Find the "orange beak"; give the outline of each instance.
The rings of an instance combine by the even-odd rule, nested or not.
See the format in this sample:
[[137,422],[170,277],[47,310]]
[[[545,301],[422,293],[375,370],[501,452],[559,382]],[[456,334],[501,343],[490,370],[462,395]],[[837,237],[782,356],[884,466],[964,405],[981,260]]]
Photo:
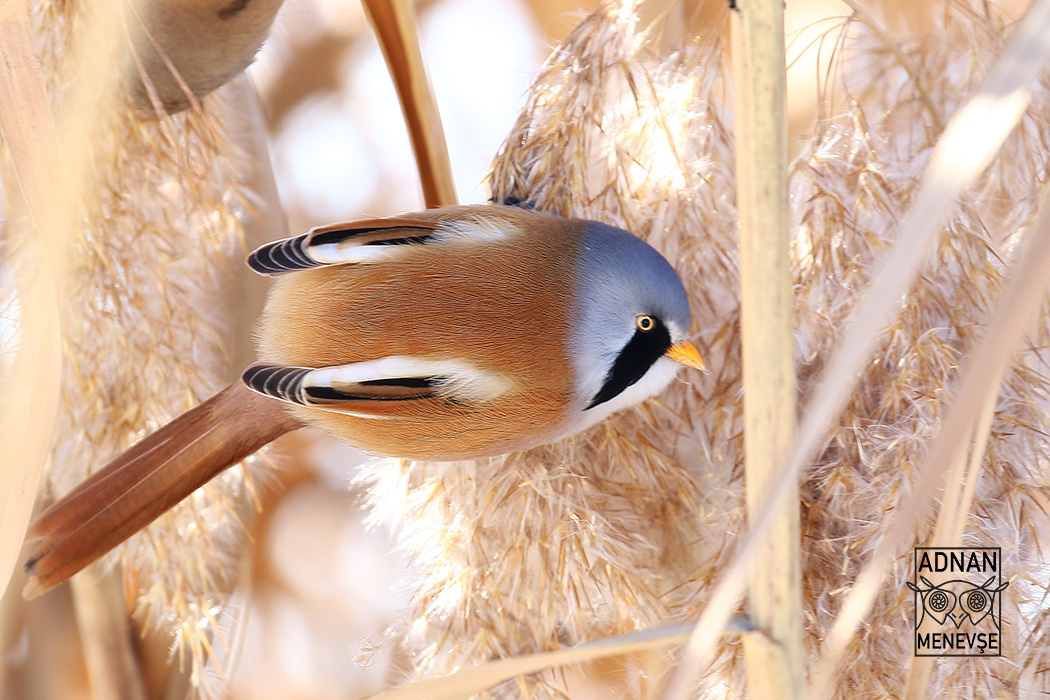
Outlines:
[[665,354],[670,358],[688,367],[703,371],[707,371],[704,363],[697,349],[689,341],[682,341],[671,346]]

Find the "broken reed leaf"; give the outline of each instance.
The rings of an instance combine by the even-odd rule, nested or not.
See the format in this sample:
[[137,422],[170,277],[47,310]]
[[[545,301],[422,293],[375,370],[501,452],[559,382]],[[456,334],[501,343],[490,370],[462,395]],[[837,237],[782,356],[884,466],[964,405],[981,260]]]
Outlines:
[[[683,623],[638,631],[552,652],[523,655],[487,663],[409,684],[372,696],[365,700],[466,700],[506,681],[552,667],[585,662],[608,657],[668,648],[685,640],[692,625]],[[742,622],[727,627],[727,632],[748,631]]]

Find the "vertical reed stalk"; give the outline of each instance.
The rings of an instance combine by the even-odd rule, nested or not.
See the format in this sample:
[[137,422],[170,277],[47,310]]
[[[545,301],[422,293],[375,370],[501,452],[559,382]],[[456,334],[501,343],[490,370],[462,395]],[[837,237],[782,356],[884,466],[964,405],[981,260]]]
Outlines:
[[134,631],[124,603],[122,582],[118,574],[111,571],[97,578],[76,576],[71,579],[78,628],[92,685],[93,697],[99,700],[147,700],[145,686],[136,656],[132,649],[131,638]]
[[34,50],[25,0],[0,1],[0,108],[0,136],[10,153],[13,169],[25,206],[35,224],[40,239],[32,251],[24,251],[15,273],[20,309],[20,338],[10,376],[3,379],[0,403],[0,445],[4,445],[4,457],[0,465],[0,595],[4,591],[14,569],[42,475],[58,404],[60,353],[60,326],[58,304],[54,282],[62,272],[53,269],[62,262],[61,210],[49,196],[58,161],[57,132],[49,109],[39,64]]
[[[749,523],[757,523],[766,507],[776,470],[791,443],[795,422],[796,395],[793,364],[792,283],[788,214],[787,129],[785,108],[786,72],[782,1],[778,0],[743,0],[731,14],[736,129],[737,199],[740,222],[741,316],[745,430],[745,467]],[[774,522],[757,544],[750,565],[750,613],[754,626],[765,633],[744,636],[744,648],[747,662],[750,697],[786,700],[801,696],[803,668],[798,496],[796,483],[778,504]]]
[[[0,36],[5,68],[0,84],[0,128],[11,155],[11,167],[36,232],[15,255],[21,334],[12,378],[6,384],[4,414],[0,419],[0,443],[12,450],[13,465],[5,465],[4,474],[24,473],[21,491],[9,491],[22,501],[12,511],[15,521],[3,522],[5,543],[14,532],[23,537],[42,467],[52,440],[51,432],[57,410],[61,363],[59,306],[66,301],[65,289],[68,241],[92,163],[93,131],[120,72],[124,2],[104,4],[87,13],[81,30],[85,47],[82,73],[88,78],[78,81],[68,95],[68,107],[57,128],[43,81],[43,70],[35,52],[24,0],[13,0],[0,6]],[[114,627],[127,631],[128,617],[117,583],[108,596],[91,584],[83,582],[73,592],[96,697],[134,700],[145,696],[128,635],[110,635]],[[10,572],[10,551],[4,551],[1,573],[5,585]]]

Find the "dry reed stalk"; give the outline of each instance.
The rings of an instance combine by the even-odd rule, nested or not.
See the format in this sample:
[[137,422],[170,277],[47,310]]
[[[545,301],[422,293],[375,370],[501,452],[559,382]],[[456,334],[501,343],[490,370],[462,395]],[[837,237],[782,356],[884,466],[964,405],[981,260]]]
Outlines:
[[[68,113],[61,116],[56,129],[42,81],[42,72],[34,54],[26,8],[19,3],[17,33],[6,32],[6,52],[19,52],[22,83],[7,83],[21,88],[9,91],[3,120],[5,141],[10,147],[11,159],[9,169],[19,184],[34,224],[21,232],[22,242],[11,245],[11,264],[23,274],[26,254],[37,257],[35,269],[52,303],[65,305],[70,251],[68,229],[74,228],[81,202],[80,195],[88,181],[90,150],[86,136],[113,92],[112,76],[118,64],[117,35],[123,4],[115,2],[87,15],[81,32],[97,49],[83,67],[92,78],[79,81],[68,93]],[[117,634],[102,644],[91,633],[125,628],[123,614],[96,607],[101,602],[92,588],[75,590],[92,684],[99,698],[127,697],[131,700],[141,697],[141,680],[133,666],[129,637]],[[53,423],[53,412],[43,424],[26,426],[39,436],[41,445],[55,442],[48,435]],[[54,372],[44,382],[56,387],[61,373],[56,352],[53,365],[36,369]],[[20,339],[23,354],[39,352],[33,342],[40,340],[31,336]],[[44,465],[42,453],[33,464],[15,466],[30,471]],[[20,303],[28,284],[15,293]],[[21,444],[20,435],[6,436],[15,444]],[[23,326],[32,329],[35,321],[30,318]],[[18,239],[18,226],[11,226],[11,233]],[[34,440],[31,436],[28,451],[32,453]],[[26,129],[21,120],[31,119]]]
[[[691,285],[693,310],[702,332],[695,340],[716,371],[710,376],[686,376],[660,400],[624,413],[575,438],[535,450],[494,459],[450,464],[384,462],[366,467],[375,521],[396,524],[423,577],[413,605],[414,620],[400,632],[414,660],[413,675],[429,677],[470,663],[556,649],[694,615],[701,592],[724,560],[724,534],[742,529],[738,339],[736,317],[735,211],[732,204],[732,150],[718,93],[723,76],[719,50],[711,46],[692,46],[661,56],[635,18],[636,1],[605,6],[589,17],[548,60],[529,95],[529,103],[494,164],[491,185],[495,200],[524,200],[542,209],[621,224],[656,245],[692,279],[707,279],[710,285]],[[667,655],[647,654],[587,667],[589,674],[638,697],[667,669]],[[496,696],[555,696],[564,691],[558,679],[548,674],[493,689]]]
[[778,511],[750,558],[749,610],[753,625],[765,633],[743,636],[749,697],[788,700],[801,696],[805,673],[802,643],[802,608],[797,477],[775,507],[766,503],[791,442],[795,425],[796,388],[794,374],[792,314],[792,288],[788,204],[788,141],[786,106],[786,69],[783,2],[778,0],[743,1],[730,13],[731,19],[739,228],[743,403],[744,407],[745,476],[749,523],[756,523],[771,506]]
[[425,203],[428,208],[457,203],[457,199],[446,142],[432,87],[427,79],[417,35],[412,0],[363,0],[366,13],[379,42],[396,89],[411,140],[421,181]]
[[118,575],[111,571],[95,578],[76,577],[70,581],[75,602],[74,610],[79,634],[91,684],[92,696],[100,700],[144,700],[148,698],[142,671],[132,644],[133,629],[128,623],[124,601],[123,586]]
[[[68,232],[72,251],[62,297],[63,348],[62,401],[52,449],[48,493],[61,494],[147,432],[170,420],[225,383],[231,343],[223,331],[233,311],[229,281],[244,255],[242,222],[274,205],[254,199],[243,183],[253,176],[254,163],[229,134],[226,122],[243,123],[242,111],[252,107],[244,95],[221,90],[203,102],[202,110],[159,119],[146,119],[130,105],[120,63],[100,71],[97,58],[129,43],[120,4],[102,4],[117,21],[117,35],[105,37],[89,32],[92,4],[42,1],[35,6],[32,17],[52,111],[63,124],[70,115],[87,115],[78,127],[63,130],[63,163],[82,151],[86,172],[77,192],[76,223]],[[244,519],[253,513],[252,484],[241,467],[208,485],[120,549],[127,595],[143,623],[175,634],[174,650],[202,694],[216,691],[206,685],[230,641],[227,604],[233,584],[230,564],[240,553]],[[84,75],[119,83],[119,97],[107,101]]]
[[448,675],[431,678],[371,696],[369,700],[465,700],[501,683],[557,666],[589,662],[609,656],[618,656],[663,650],[686,639],[692,627],[688,622],[640,631],[556,651],[518,656],[460,670]]
[[48,184],[53,181],[59,139],[48,106],[39,66],[34,52],[27,9],[22,2],[13,1],[0,5],[0,50],[3,58],[0,89],[0,137],[10,156],[10,162],[24,205],[18,207],[13,196],[9,198],[9,209],[25,209],[33,219],[39,238],[28,245],[18,264],[12,265],[13,288],[0,297],[0,307],[7,315],[14,307],[14,294],[18,295],[20,324],[18,343],[5,374],[0,399],[0,444],[7,445],[0,468],[0,596],[7,587],[17,561],[42,474],[58,403],[58,376],[60,365],[60,329],[56,279],[60,278],[65,246],[61,213],[68,208],[50,201]]

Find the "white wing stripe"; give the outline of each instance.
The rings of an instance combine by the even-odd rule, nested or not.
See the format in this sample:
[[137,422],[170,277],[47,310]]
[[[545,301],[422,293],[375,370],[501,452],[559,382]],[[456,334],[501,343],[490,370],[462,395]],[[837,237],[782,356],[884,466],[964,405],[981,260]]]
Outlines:
[[511,381],[503,375],[484,371],[467,362],[459,360],[431,360],[408,356],[392,356],[375,360],[345,365],[320,368],[309,372],[304,379],[304,386],[331,387],[361,382],[414,377],[443,377],[448,379],[441,386],[441,393],[467,400],[485,400],[495,398],[511,389]]
[[327,243],[308,246],[308,253],[312,259],[319,263],[330,264],[360,263],[374,261],[397,254],[402,246],[392,245],[377,245],[371,246],[358,244],[336,243]]

